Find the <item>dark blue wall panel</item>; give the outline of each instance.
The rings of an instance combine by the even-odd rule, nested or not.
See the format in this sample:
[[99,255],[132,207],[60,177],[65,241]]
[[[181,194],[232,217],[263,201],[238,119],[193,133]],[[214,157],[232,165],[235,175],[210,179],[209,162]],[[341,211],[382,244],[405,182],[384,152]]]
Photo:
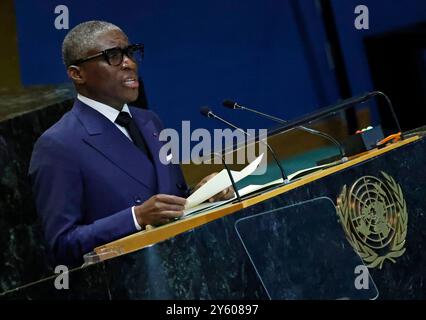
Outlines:
[[[220,104],[224,98],[233,98],[246,105],[255,106],[289,119],[304,114],[325,103],[329,103],[336,99],[335,83],[321,80],[327,70],[323,46],[317,42],[324,42],[321,34],[315,35],[308,31],[310,39],[305,39],[296,21],[292,1],[272,0],[223,0],[211,1],[189,0],[182,1],[162,0],[152,0],[119,2],[110,0],[98,1],[42,1],[16,0],[22,78],[25,85],[67,82],[64,68],[61,63],[60,52],[61,42],[67,31],[54,29],[55,5],[63,4],[68,6],[70,15],[70,28],[85,20],[98,19],[110,21],[122,27],[132,40],[146,44],[145,60],[140,67],[140,72],[144,80],[150,107],[158,112],[167,126],[178,127],[181,120],[190,119],[193,127],[212,127],[217,125],[201,117],[198,112],[199,106],[208,105],[245,127],[255,128],[272,126],[271,122],[260,120],[249,114],[221,109]],[[309,10],[303,16],[309,23],[308,27],[320,31],[321,23],[312,0],[299,1]],[[317,78],[312,76],[312,61],[308,62],[305,41],[316,41],[314,56]]]
[[[422,0],[395,0],[391,1],[383,0],[366,0],[362,1],[356,0],[331,0],[336,18],[336,24],[343,53],[346,67],[353,95],[374,89],[373,88],[368,62],[364,46],[363,39],[368,36],[398,29],[420,22],[426,22],[426,1]],[[360,4],[365,5],[369,8],[369,30],[357,30],[354,26],[354,19],[356,16],[354,12],[355,7]]]
[[[140,67],[140,73],[144,80],[150,107],[157,111],[167,126],[179,128],[181,120],[192,120],[192,127],[211,127],[221,126],[200,117],[198,112],[199,106],[208,105],[242,126],[251,128],[270,127],[272,123],[242,112],[237,113],[220,107],[221,101],[226,98],[236,99],[241,103],[290,119],[337,101],[339,97],[332,61],[326,59],[326,39],[318,1],[314,0],[191,0],[175,1],[169,0],[85,1],[81,0],[45,1],[15,0],[18,29],[22,81],[24,85],[62,83],[68,81],[61,60],[60,45],[68,30],[56,30],[54,26],[54,8],[61,4],[68,5],[70,16],[70,28],[85,20],[98,19],[110,21],[122,27],[134,42],[143,42],[146,46],[145,59]],[[365,36],[426,20],[426,2],[422,0],[368,0],[361,2],[370,8],[370,31],[359,31],[354,28],[354,9],[360,2],[356,0],[331,0],[350,84],[353,95],[373,89],[363,42]]]

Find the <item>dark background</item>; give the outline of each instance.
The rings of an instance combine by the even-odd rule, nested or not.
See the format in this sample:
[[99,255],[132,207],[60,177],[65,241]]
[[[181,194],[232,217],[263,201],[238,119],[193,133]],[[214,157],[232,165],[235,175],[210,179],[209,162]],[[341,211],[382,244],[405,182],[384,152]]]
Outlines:
[[[86,1],[80,0],[43,1],[15,0],[21,85],[56,84],[68,81],[61,60],[60,45],[68,30],[57,30],[53,24],[57,16],[54,12],[56,5],[66,5],[69,10],[69,28],[83,21],[94,19],[106,20],[115,23],[125,31],[133,42],[143,42],[146,47],[145,59],[139,70],[145,84],[148,105],[158,113],[168,127],[179,129],[181,120],[192,120],[192,127],[214,128],[216,124],[201,118],[198,111],[200,106],[208,105],[217,110],[223,99],[230,98],[248,106],[254,106],[287,119],[291,119],[336,102],[340,99],[375,89],[385,91],[393,99],[404,129],[408,129],[425,124],[425,95],[418,92],[424,88],[425,66],[425,47],[414,41],[407,44],[390,40],[387,46],[381,46],[381,38],[402,29],[410,28],[412,33],[420,32],[416,24],[426,21],[426,2],[422,0],[367,0],[362,2],[353,0],[220,0],[211,1],[190,0],[176,1],[168,0]],[[220,113],[233,117],[242,127],[253,128],[270,127],[271,123],[246,114],[219,109]],[[355,7],[361,4],[369,8],[369,30],[358,30],[354,27]],[[416,91],[415,99],[408,98]]]

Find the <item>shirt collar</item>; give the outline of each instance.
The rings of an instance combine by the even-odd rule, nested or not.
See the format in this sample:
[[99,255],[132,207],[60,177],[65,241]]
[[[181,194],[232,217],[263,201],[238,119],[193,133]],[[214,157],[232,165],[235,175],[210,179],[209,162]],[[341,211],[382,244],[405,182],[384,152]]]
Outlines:
[[[94,100],[86,97],[78,93],[77,98],[77,99],[100,113],[110,120],[110,121],[114,123],[120,112],[116,109],[100,102]],[[124,104],[122,111],[129,113],[131,117],[131,114],[129,108],[127,104]]]

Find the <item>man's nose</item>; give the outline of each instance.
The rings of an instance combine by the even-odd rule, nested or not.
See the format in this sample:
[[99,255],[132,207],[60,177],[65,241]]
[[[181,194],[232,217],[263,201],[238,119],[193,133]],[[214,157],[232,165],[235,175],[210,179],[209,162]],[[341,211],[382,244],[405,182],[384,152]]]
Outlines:
[[125,69],[136,69],[137,67],[137,63],[132,59],[127,56],[127,54],[123,54],[122,68],[123,67]]

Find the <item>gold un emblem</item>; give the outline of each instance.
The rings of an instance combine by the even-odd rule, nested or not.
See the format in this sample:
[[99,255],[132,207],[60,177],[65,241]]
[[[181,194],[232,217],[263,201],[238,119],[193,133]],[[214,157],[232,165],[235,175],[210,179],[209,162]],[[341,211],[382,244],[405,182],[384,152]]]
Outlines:
[[408,214],[406,205],[401,188],[392,177],[382,171],[383,180],[373,176],[366,176],[362,177],[355,182],[349,190],[344,186],[340,195],[337,200],[337,213],[344,230],[347,239],[369,268],[373,268],[377,267],[381,269],[385,260],[389,260],[395,263],[397,258],[401,256],[405,251],[405,242],[407,231]]

